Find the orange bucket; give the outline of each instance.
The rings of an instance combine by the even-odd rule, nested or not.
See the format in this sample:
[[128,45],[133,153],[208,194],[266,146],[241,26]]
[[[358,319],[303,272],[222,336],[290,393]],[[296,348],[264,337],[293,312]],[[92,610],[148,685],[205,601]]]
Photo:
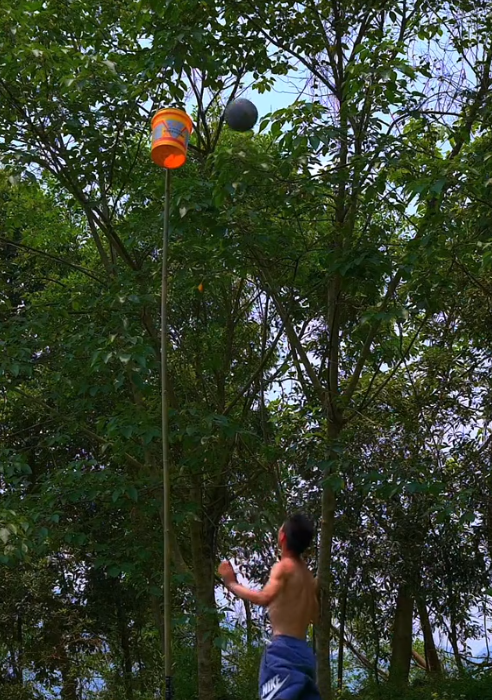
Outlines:
[[168,108],[157,111],[152,120],[152,138],[151,155],[152,159],[158,166],[170,169],[175,169],[184,165],[187,158],[187,149],[190,135],[193,129],[193,124],[191,119],[184,111],[173,108]]

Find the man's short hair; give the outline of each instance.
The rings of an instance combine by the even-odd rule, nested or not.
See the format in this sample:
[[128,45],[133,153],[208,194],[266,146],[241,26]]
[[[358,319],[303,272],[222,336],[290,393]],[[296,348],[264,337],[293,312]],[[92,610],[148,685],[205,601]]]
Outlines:
[[299,513],[291,516],[284,522],[283,531],[286,537],[286,541],[287,549],[295,554],[300,555],[309,547],[312,541],[314,533],[314,526],[311,520],[305,515]]

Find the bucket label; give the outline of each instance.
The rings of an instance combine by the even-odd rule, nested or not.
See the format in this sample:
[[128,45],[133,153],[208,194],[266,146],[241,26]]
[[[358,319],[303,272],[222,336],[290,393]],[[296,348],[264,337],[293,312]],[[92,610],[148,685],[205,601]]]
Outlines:
[[173,120],[169,119],[156,125],[153,132],[153,140],[156,141],[162,139],[160,138],[168,137],[174,140],[183,142],[186,147],[188,145],[189,137],[189,132],[185,125],[181,122],[177,120]]

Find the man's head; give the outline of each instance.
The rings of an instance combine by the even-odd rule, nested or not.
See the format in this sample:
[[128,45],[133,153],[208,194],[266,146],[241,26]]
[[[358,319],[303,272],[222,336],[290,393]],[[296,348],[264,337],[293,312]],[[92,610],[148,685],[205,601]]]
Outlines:
[[309,518],[302,514],[294,514],[285,521],[279,532],[279,544],[282,550],[298,556],[302,554],[310,545],[312,541],[314,533],[314,528],[313,524]]

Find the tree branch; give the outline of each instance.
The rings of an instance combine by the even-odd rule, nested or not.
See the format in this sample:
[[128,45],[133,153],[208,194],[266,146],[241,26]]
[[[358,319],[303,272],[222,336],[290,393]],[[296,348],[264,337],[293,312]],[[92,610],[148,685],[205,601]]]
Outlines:
[[283,323],[291,347],[295,349],[313,387],[321,401],[323,401],[325,393],[323,386],[318,377],[311,362],[310,361],[299,337],[290,321],[289,315],[286,310],[278,294],[274,288],[273,282],[268,272],[263,268],[257,259],[259,272],[275,304],[278,313]]
[[[36,403],[53,416],[57,416],[61,422],[66,421],[67,417],[62,416],[60,412],[50,406],[45,401],[23,391],[17,387],[8,387],[28,400],[28,401]],[[114,444],[106,439],[98,435],[91,430],[84,426],[78,426],[78,430],[92,440],[100,445],[114,447]],[[140,470],[144,469],[144,465],[126,452],[123,452],[124,457],[128,463]]]
[[68,261],[30,246],[12,241],[0,235],[0,244],[12,246],[21,250],[25,250],[32,254],[47,258],[72,268],[82,273],[105,287],[106,283],[91,272],[85,268],[76,264],[68,262]]
[[[360,405],[356,410],[355,413],[360,413],[377,398],[386,386],[393,378],[401,366],[407,358],[417,338],[421,332],[429,317],[427,313],[411,340],[405,352],[397,363],[394,369],[376,390],[372,396],[370,394],[371,387],[377,374],[376,372],[371,381],[367,392]],[[352,416],[346,420],[351,420]]]
[[[342,393],[342,398],[346,404],[350,401],[356,389],[364,366],[369,356],[372,344],[378,332],[382,322],[380,318],[372,323],[368,333],[366,339],[355,368],[346,388]],[[403,275],[403,270],[399,270],[388,286],[385,296],[378,310],[379,314],[385,311]]]
[[[374,667],[371,661],[361,652],[345,637],[343,641],[347,647],[365,667],[371,671],[373,671]],[[387,672],[380,668],[377,669],[379,675],[385,679],[389,677]],[[340,630],[336,626],[332,624],[331,628],[337,637],[340,637]]]

